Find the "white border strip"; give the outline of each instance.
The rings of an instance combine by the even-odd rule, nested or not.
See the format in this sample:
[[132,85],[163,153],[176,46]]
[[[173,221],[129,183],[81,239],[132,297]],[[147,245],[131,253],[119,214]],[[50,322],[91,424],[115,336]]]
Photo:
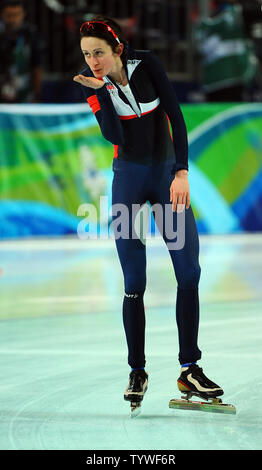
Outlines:
[[77,103],[75,104],[39,104],[0,104],[0,113],[14,114],[19,115],[43,115],[72,114],[77,112],[80,113],[92,113],[88,104],[86,103]]
[[[111,248],[115,249],[115,241],[110,239],[106,240],[100,239],[96,240],[92,239],[88,240],[81,240],[77,237],[66,236],[62,237],[56,237],[34,238],[18,239],[0,240],[0,252],[18,250],[24,251],[45,250],[60,250],[70,249],[83,250],[106,249]],[[262,244],[262,232],[254,232],[250,233],[226,234],[221,235],[213,234],[201,234],[199,235],[202,245],[216,244],[215,245],[221,244],[222,245],[230,243],[236,244],[240,244],[244,243],[250,245],[257,243]],[[148,249],[150,246],[155,247],[166,246],[161,236],[157,236],[153,239],[148,239],[147,241]]]

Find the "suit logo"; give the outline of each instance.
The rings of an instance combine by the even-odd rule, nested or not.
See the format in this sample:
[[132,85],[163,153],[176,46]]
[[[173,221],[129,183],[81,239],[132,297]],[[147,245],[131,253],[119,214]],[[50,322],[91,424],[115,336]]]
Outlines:
[[106,87],[109,91],[114,90],[116,89],[114,85],[108,84]]

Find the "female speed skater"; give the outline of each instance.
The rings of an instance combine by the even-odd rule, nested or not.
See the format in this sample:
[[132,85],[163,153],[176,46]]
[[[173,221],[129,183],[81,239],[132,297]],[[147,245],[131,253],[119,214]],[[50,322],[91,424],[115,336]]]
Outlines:
[[[120,26],[113,19],[98,15],[90,21],[84,23],[80,29],[80,44],[87,66],[74,80],[81,84],[84,95],[98,122],[103,136],[114,145],[112,197],[112,207],[116,204],[124,204],[129,210],[130,223],[133,203],[142,206],[147,202],[169,207],[173,226],[176,230],[179,206],[184,212],[184,246],[177,250],[170,248],[169,239],[164,229],[159,228],[170,254],[177,282],[176,319],[178,328],[180,375],[177,382],[179,390],[191,392],[196,395],[212,398],[223,394],[223,389],[207,378],[197,363],[201,357],[201,352],[198,347],[199,305],[198,286],[200,277],[199,254],[199,238],[193,213],[191,209],[188,176],[188,146],[186,126],[173,86],[170,82],[160,61],[151,50],[134,50],[127,41]],[[148,374],[145,370],[145,314],[143,298],[146,286],[146,251],[144,243],[137,237],[115,237],[115,242],[124,277],[123,321],[128,351],[128,363],[131,368],[128,385],[124,393],[124,399],[131,402],[131,409],[139,407],[148,386]],[[172,128],[172,136],[170,130],[170,123]]]

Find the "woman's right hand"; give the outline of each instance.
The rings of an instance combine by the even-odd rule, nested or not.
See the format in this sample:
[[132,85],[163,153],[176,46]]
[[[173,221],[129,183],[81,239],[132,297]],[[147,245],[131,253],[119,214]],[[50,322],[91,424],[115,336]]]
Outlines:
[[87,77],[81,74],[79,75],[74,76],[73,80],[87,87],[94,88],[92,89],[97,89],[102,88],[105,84],[106,83],[102,80],[97,79],[94,77]]

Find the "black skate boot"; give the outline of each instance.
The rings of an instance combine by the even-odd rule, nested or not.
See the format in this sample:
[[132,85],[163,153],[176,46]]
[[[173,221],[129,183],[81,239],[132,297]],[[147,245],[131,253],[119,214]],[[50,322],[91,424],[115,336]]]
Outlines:
[[205,399],[215,398],[224,394],[223,389],[207,378],[204,374],[201,368],[197,364],[193,364],[188,367],[182,368],[180,377],[178,378],[177,382],[179,390],[186,394],[189,398],[194,395],[198,396]]
[[124,394],[124,398],[126,401],[130,401],[131,411],[131,416],[137,416],[140,412],[141,403],[148,386],[148,374],[142,369],[136,369],[130,373],[129,378],[129,382]]
[[[169,403],[169,408],[188,410],[193,410],[220,413],[236,414],[236,408],[230,404],[224,404],[220,398],[216,398],[224,394],[223,389],[207,378],[203,373],[202,368],[195,364],[193,364],[188,367],[182,368],[180,377],[178,378],[177,382],[179,390],[184,394],[180,399],[171,399]],[[200,397],[201,400],[195,401],[189,400],[193,395]],[[203,402],[202,399],[207,400]]]

